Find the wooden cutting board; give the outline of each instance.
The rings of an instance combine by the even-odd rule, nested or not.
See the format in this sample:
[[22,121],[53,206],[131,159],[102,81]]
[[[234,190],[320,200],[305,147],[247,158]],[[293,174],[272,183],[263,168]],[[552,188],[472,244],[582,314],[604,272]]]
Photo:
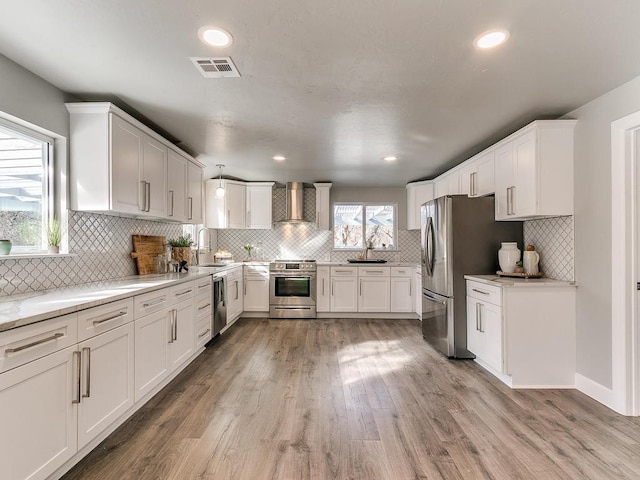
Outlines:
[[138,273],[140,275],[155,273],[155,268],[154,261],[156,256],[161,255],[165,253],[165,248],[166,238],[161,236],[132,235],[134,251],[129,255],[136,260]]

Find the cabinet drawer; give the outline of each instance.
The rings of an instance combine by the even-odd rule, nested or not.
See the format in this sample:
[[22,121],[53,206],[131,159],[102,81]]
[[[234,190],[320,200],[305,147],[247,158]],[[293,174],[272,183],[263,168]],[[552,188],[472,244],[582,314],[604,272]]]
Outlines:
[[467,283],[467,295],[474,298],[484,301],[484,302],[500,306],[502,305],[502,289],[499,287],[485,284],[468,280]]
[[358,267],[358,276],[373,276],[377,277],[386,276],[388,277],[390,274],[390,267]]
[[170,304],[169,298],[168,289],[163,289],[141,295],[136,296],[134,299],[134,315],[136,319],[146,315],[160,311],[167,308]]
[[194,297],[196,288],[194,282],[192,281],[183,283],[175,287],[169,288],[169,303],[172,305],[190,299]]
[[245,265],[244,268],[244,274],[247,275],[251,275],[268,276],[269,274],[269,267],[266,265]]
[[210,315],[212,307],[212,301],[210,293],[209,295],[200,295],[196,297],[195,302],[195,315],[198,316],[208,311]]
[[202,315],[204,316],[198,316],[195,327],[195,343],[196,349],[200,348],[206,344],[211,338],[211,334],[212,320],[210,316]]
[[339,267],[335,266],[337,267],[331,267],[331,276],[343,276],[341,277],[347,276],[351,276],[356,277],[358,274],[358,267]]
[[239,268],[235,268],[228,271],[227,272],[227,277],[229,280],[233,280],[241,278],[243,275],[243,270],[240,266]]
[[0,373],[9,370],[73,345],[77,343],[77,314],[71,314],[7,331],[0,334]]
[[100,306],[78,312],[78,341],[82,341],[132,321],[134,309],[132,297],[124,300],[113,302]]
[[195,295],[199,295],[206,292],[211,292],[212,279],[211,275],[210,275],[206,277],[195,281]]
[[393,277],[411,277],[413,274],[413,268],[408,266],[406,267],[390,267],[390,275]]

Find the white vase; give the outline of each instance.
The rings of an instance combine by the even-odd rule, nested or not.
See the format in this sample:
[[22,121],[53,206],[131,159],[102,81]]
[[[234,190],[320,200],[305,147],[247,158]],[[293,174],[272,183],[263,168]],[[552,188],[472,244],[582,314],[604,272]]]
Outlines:
[[48,254],[59,254],[59,246],[49,245],[48,248]]
[[502,245],[498,252],[498,258],[501,271],[505,273],[514,273],[516,266],[516,262],[520,261],[521,252],[518,248],[516,242],[502,242],[501,245]]
[[525,273],[530,275],[534,275],[539,273],[538,262],[539,264],[539,254],[535,251],[525,251],[523,254],[523,265]]

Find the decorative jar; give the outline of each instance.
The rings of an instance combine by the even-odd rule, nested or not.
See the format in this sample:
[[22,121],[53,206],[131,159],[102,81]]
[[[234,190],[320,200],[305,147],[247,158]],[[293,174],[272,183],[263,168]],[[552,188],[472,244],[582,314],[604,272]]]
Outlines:
[[501,247],[498,252],[498,258],[501,271],[505,273],[514,273],[516,266],[516,262],[520,262],[521,252],[517,246],[517,242],[502,242]]
[[6,239],[2,239],[1,241],[0,239],[0,255],[7,255],[11,252],[12,245],[11,241]]

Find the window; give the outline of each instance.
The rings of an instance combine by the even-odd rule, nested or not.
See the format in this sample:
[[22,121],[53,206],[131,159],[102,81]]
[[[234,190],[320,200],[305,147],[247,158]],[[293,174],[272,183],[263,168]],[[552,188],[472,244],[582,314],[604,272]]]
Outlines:
[[53,139],[45,137],[38,133],[2,120],[0,124],[0,239],[10,239],[13,245],[12,252],[19,253],[34,253],[46,250],[46,227],[51,211],[52,189],[49,172],[51,164]]
[[334,249],[363,249],[370,245],[377,249],[397,249],[397,241],[396,205],[370,204],[334,204],[333,215]]

